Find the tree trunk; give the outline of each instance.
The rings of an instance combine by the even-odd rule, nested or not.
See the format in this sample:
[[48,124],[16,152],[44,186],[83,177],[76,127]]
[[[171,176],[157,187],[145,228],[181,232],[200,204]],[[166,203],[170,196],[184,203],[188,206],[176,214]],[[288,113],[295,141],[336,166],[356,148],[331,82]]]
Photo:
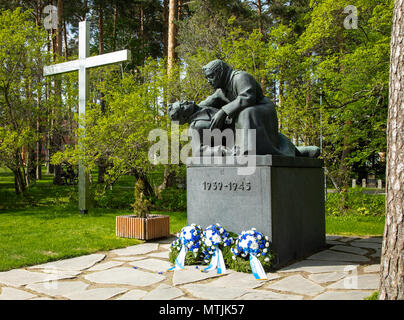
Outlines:
[[163,0],[163,53],[166,58],[168,55],[168,0]]
[[170,75],[173,71],[174,66],[176,57],[175,51],[177,30],[176,26],[174,22],[176,18],[177,14],[177,0],[169,0],[169,6],[168,29],[168,49],[167,56],[167,71]]
[[[63,8],[63,0],[57,0],[58,14],[58,23],[56,33],[56,45],[54,54],[55,58],[63,56],[63,36],[62,32]],[[57,185],[62,185],[64,182],[62,178],[62,169],[61,165],[55,165],[54,172],[54,176],[53,183]],[[52,148],[54,152],[59,150],[62,142],[62,138],[59,132],[56,132],[56,134],[53,134],[52,141]],[[58,98],[61,108],[62,102],[62,93],[61,86],[62,88],[61,80],[55,79],[55,94]],[[61,126],[61,118],[59,114],[60,110],[55,109],[55,117],[56,127]]]
[[99,55],[104,54],[104,28],[103,9],[101,3],[98,8],[98,14],[99,14],[98,18],[99,32]]
[[116,3],[114,3],[113,8],[113,51],[116,51],[116,42],[117,34],[116,30],[117,20],[117,7]]
[[379,292],[379,300],[404,300],[404,184],[403,186],[404,178],[404,0],[396,0],[393,15],[393,24],[391,40],[389,104],[387,126],[387,156],[386,179],[386,222],[385,226],[381,262],[381,272]]
[[[104,26],[103,9],[101,3],[98,8],[99,20],[98,18],[99,30],[99,53],[100,55],[104,54]],[[106,165],[105,160],[102,156],[100,159],[100,163],[98,166],[98,175],[97,182],[100,183],[104,183],[105,181]],[[100,93],[100,100],[101,112],[105,114],[105,102],[103,93]],[[116,23],[115,19],[113,23]]]

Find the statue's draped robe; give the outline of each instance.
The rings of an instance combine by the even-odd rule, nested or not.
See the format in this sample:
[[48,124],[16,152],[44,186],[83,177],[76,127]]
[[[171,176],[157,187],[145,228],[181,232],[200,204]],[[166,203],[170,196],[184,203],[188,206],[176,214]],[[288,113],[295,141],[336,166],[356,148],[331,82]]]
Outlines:
[[[261,155],[270,154],[275,155],[294,156],[299,153],[292,142],[282,134],[278,132],[278,121],[274,103],[264,96],[260,86],[254,78],[249,74],[245,72],[231,69],[227,64],[223,64],[222,87],[198,105],[202,107],[208,107],[221,108],[229,118],[233,119],[232,129],[244,129],[236,133],[235,145],[239,147],[240,154],[254,154]],[[256,129],[256,145],[254,142],[254,136],[248,134],[248,129]]]

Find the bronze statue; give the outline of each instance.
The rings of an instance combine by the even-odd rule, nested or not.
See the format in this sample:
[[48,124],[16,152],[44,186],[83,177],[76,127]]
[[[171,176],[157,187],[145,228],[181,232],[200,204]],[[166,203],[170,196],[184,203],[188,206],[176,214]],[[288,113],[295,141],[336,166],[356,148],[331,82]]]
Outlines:
[[[170,119],[191,123],[191,127],[199,132],[204,128],[224,130],[228,128],[234,131],[239,130],[242,134],[236,136],[235,146],[232,150],[234,154],[242,155],[253,154],[260,155],[273,154],[271,155],[318,157],[320,152],[319,148],[314,146],[304,147],[297,147],[286,137],[278,131],[278,121],[274,103],[264,96],[261,87],[249,73],[233,69],[227,64],[221,60],[214,60],[205,65],[202,69],[210,85],[216,90],[214,94],[208,97],[197,105],[192,102],[178,102],[175,106],[171,105],[169,111]],[[255,144],[248,143],[249,136],[247,129],[256,129],[256,139]],[[254,150],[250,147],[255,145]]]

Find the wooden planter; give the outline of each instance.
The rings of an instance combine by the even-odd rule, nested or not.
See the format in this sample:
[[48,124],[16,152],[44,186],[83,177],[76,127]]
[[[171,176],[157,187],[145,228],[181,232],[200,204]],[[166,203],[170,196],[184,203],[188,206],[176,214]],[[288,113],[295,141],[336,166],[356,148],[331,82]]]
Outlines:
[[122,216],[116,216],[116,236],[120,237],[129,238],[135,238],[143,240],[148,240],[165,237],[170,235],[169,226],[169,216],[163,215],[150,215],[146,218],[141,218],[134,215],[126,215]]

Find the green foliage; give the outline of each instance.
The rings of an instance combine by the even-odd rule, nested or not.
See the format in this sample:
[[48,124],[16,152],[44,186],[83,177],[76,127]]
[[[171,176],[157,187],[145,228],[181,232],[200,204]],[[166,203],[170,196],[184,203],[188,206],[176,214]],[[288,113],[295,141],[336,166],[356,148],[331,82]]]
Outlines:
[[[185,265],[196,265],[205,264],[203,259],[203,255],[196,255],[192,252],[188,251],[186,254],[185,259]],[[173,264],[175,264],[175,260],[177,257],[179,253],[179,250],[175,247],[171,247],[171,249],[169,253],[169,261]]]
[[[239,256],[234,260],[232,259],[233,255],[230,248],[225,247],[223,251],[223,257],[225,261],[226,266],[228,266],[228,268],[232,269],[238,272],[251,273],[252,273],[251,267],[250,265],[249,258],[243,258]],[[272,259],[268,262],[264,260],[266,258],[262,256],[257,257],[266,272],[272,271],[271,270],[271,268],[273,260],[273,254],[271,254],[267,256]]]
[[363,300],[378,300],[378,296],[379,292],[377,291],[374,292],[368,297]]
[[[0,166],[6,166],[14,171],[17,181],[22,185],[26,185],[20,171],[23,165],[21,155],[23,147],[29,148],[40,139],[36,129],[36,121],[45,111],[36,101],[41,100],[43,92],[41,79],[42,67],[49,57],[42,48],[46,42],[46,33],[29,19],[31,12],[22,12],[21,7],[13,10],[0,11]],[[17,193],[24,190],[16,189]]]
[[[369,194],[365,193],[363,188],[357,187],[348,189],[346,196],[341,193],[327,193],[326,210],[326,215],[337,216],[345,215],[374,216],[385,216],[385,195],[379,194]],[[340,205],[342,196],[344,197],[346,209],[346,211],[341,211]]]
[[[133,193],[130,191],[134,189],[124,189],[118,186],[113,189],[106,188],[102,185],[96,185],[92,191],[92,194],[94,194],[94,206],[97,208],[120,209],[124,209],[126,210],[131,207],[131,205],[133,202]],[[75,193],[76,201],[78,201],[77,193]]]
[[138,217],[142,218],[146,218],[150,212],[150,208],[151,204],[150,200],[146,199],[145,192],[145,187],[144,182],[142,179],[138,179],[134,189],[134,195],[135,201],[136,202],[131,205],[133,208],[134,212]]
[[154,206],[155,204],[156,209],[163,209],[171,211],[179,211],[186,210],[187,203],[186,192],[184,189],[179,189],[171,187],[165,189],[161,192],[159,197],[155,197],[153,200]]

